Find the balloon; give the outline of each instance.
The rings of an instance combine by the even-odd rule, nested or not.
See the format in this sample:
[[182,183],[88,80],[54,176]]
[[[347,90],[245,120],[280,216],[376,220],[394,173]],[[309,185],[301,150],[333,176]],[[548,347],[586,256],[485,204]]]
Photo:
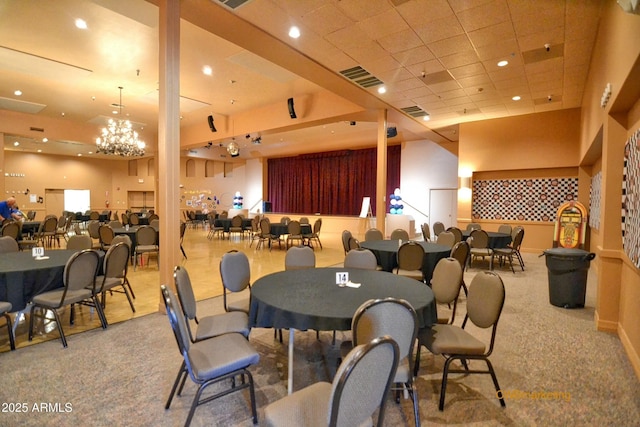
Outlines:
[[398,202],[394,199],[390,201],[390,204],[393,206],[395,206],[397,203]]
[[400,194],[400,189],[398,188],[397,187],[394,191],[394,195],[399,196]]
[[403,213],[403,209],[401,207],[400,209],[396,209],[397,214],[401,214]]
[[390,211],[391,214],[396,214],[396,210],[395,208],[391,208]]

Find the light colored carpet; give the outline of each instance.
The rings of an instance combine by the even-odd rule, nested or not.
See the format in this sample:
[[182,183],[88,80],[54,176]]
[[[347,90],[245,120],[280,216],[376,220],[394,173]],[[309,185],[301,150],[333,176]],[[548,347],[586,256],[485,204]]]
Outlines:
[[[526,253],[527,271],[514,274],[509,270],[498,270],[506,284],[506,303],[498,329],[497,344],[491,357],[502,389],[510,393],[506,408],[500,408],[490,377],[483,375],[453,376],[449,382],[444,412],[437,410],[443,361],[423,349],[420,375],[418,381],[422,425],[529,426],[637,426],[640,419],[640,384],[616,336],[596,331],[594,325],[595,281],[589,280],[586,309],[562,309],[549,304],[545,259]],[[2,374],[0,425],[174,426],[183,424],[196,388],[189,379],[182,397],[177,397],[168,411],[163,407],[181,361],[168,321],[163,314],[152,314],[111,326],[106,330],[97,329],[68,337],[70,347],[63,349],[58,339],[0,354]],[[252,369],[255,378],[259,420],[263,422],[263,407],[286,394],[287,346],[275,341],[271,330],[254,329],[249,340],[261,353],[260,365]],[[322,333],[320,342],[315,339],[315,332],[296,332],[294,382],[296,390],[314,382],[331,378],[335,371],[339,344],[331,346],[331,332]],[[252,426],[247,392],[227,396],[197,409],[192,426]],[[408,399],[398,405],[389,398],[385,426],[413,425],[412,405]],[[202,314],[222,310],[222,302],[218,297],[200,302],[198,311]],[[464,275],[468,284],[479,270],[475,266]],[[17,413],[12,403],[26,404],[26,412]],[[465,312],[463,297],[458,322]],[[339,341],[348,336],[338,332]],[[481,337],[485,331],[475,331]]]

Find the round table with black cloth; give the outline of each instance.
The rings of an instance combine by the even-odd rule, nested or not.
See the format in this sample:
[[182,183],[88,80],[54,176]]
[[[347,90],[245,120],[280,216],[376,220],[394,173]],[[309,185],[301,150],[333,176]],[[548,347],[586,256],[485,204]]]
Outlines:
[[[53,250],[44,252],[47,259],[38,260],[32,257],[31,251],[27,251],[3,254],[0,258],[0,300],[11,302],[13,311],[19,311],[25,308],[28,302],[36,295],[42,292],[62,287],[64,267],[69,259],[76,251],[72,250]],[[100,255],[100,268],[104,257],[104,252],[98,251]]]
[[[217,227],[223,227],[224,232],[227,233],[229,232],[230,225],[231,227],[232,218],[218,218],[214,220],[214,225]],[[243,218],[242,221],[242,228],[244,229],[251,226],[251,219],[249,218]]]
[[[132,243],[131,250],[131,256],[133,256],[134,251],[137,245],[136,232],[140,226],[130,226],[128,230],[126,227],[117,228],[113,228],[114,235],[126,235],[130,238]],[[159,245],[159,233],[160,232],[156,231],[156,244]]]
[[[487,232],[489,239],[488,247],[492,249],[499,248],[504,248],[508,246],[511,242],[512,238],[510,234],[505,233],[491,232],[489,231]],[[463,239],[466,240],[470,235],[472,231],[464,230],[462,231]]]
[[[392,272],[397,266],[397,253],[400,245],[399,240],[379,240],[377,241],[365,241],[360,243],[361,247],[371,250],[377,258],[378,263],[384,271]],[[431,242],[422,242],[415,242],[420,244],[425,252],[422,269],[425,282],[429,283],[436,265],[439,260],[450,256],[451,249],[447,246]]]
[[[281,223],[270,223],[270,233],[276,236],[287,235],[289,234],[288,229],[288,225]],[[310,224],[301,224],[301,234],[306,235],[312,233],[312,229]]]

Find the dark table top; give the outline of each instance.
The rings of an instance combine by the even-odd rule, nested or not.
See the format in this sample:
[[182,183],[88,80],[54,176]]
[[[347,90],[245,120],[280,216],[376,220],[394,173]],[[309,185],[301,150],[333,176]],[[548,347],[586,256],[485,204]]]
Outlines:
[[[512,239],[510,234],[494,232],[489,231],[487,232],[489,239],[488,247],[492,249],[497,248],[503,248],[510,244]],[[462,231],[464,241],[470,236],[471,232],[472,231],[466,230]]]
[[[231,225],[232,219],[233,218],[219,218],[215,219],[214,225],[218,227],[223,227],[224,231],[225,232],[229,232],[229,229]],[[251,225],[251,219],[249,218],[243,218],[242,222],[242,226],[243,228],[250,227]]]
[[[392,297],[405,299],[413,306],[417,313],[420,327],[430,327],[437,319],[433,293],[427,285],[413,279],[386,272],[343,268],[313,268],[315,269],[290,270],[271,274],[258,279],[251,288],[250,326],[261,327],[325,330],[350,330],[352,317],[359,306],[369,299]],[[349,277],[352,282],[361,283],[360,288],[340,287],[336,284],[336,272],[349,272]]]
[[[141,226],[129,226],[128,231],[125,227],[119,228],[113,228],[114,234],[117,235],[127,235],[131,239],[132,245],[131,251],[133,256],[134,249],[137,245],[136,232]],[[159,234],[156,230],[156,244],[160,245],[159,244]]]
[[[288,225],[281,223],[270,223],[270,233],[277,236],[285,235],[289,234],[288,229]],[[312,229],[310,224],[301,224],[301,232],[303,235],[312,233]]]
[[[367,241],[361,242],[361,247],[371,250],[376,256],[378,263],[384,271],[393,271],[397,266],[397,254],[400,244],[399,240],[378,240],[376,241]],[[448,257],[452,249],[447,246],[431,242],[418,241],[426,253],[423,262],[423,274],[426,284],[430,282],[435,266],[440,259]]]

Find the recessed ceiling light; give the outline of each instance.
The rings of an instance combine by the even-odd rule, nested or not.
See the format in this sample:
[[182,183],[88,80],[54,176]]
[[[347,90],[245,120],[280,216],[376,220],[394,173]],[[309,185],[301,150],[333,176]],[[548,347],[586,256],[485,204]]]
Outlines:
[[210,76],[212,75],[212,68],[210,66],[206,65],[202,68],[203,75],[204,74]]
[[18,146],[21,144],[17,141],[16,141],[12,144],[17,147]]
[[430,120],[430,116],[429,114],[425,114],[427,115],[423,116],[423,120],[425,121],[429,121]]
[[44,143],[48,142],[48,138],[44,137],[42,140],[43,144]]
[[40,149],[38,149],[37,152],[40,153],[43,151]]
[[82,19],[79,18],[75,20],[75,26],[80,29],[87,29],[88,27],[86,21],[85,21]]
[[112,114],[117,115],[118,114],[118,110],[112,110]]
[[383,94],[386,93],[386,87],[384,86],[380,86],[382,87],[379,87],[377,91],[378,91],[379,94]]
[[501,61],[500,61],[496,64],[500,67],[503,67],[507,65],[508,65],[509,62],[507,60],[503,60]]
[[299,28],[296,26],[291,26],[288,35],[292,38],[296,39],[300,37],[301,34]]
[[521,97],[516,95],[517,96],[513,96],[512,99],[514,101],[518,101],[522,98]]
[[82,153],[78,153],[77,156],[80,157],[82,156]]
[[20,90],[15,90],[14,93],[14,95],[19,96],[23,95],[22,94],[22,91]]
[[93,154],[93,152],[91,151],[89,151],[88,154]]

